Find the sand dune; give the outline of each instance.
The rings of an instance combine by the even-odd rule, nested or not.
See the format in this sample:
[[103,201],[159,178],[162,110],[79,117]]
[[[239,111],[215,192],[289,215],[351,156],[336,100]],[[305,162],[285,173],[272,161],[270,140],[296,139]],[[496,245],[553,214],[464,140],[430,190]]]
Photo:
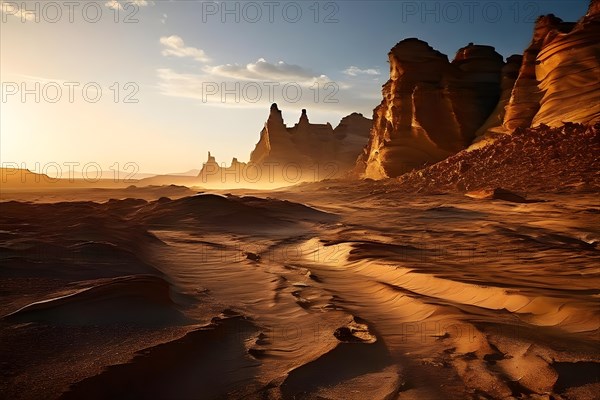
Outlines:
[[326,222],[333,220],[334,216],[304,205],[273,199],[263,199],[251,196],[238,197],[233,195],[225,196],[210,194],[202,194],[173,201],[164,198],[151,203],[139,210],[140,219],[151,226],[176,226],[193,228],[198,226],[211,227],[216,230],[240,228],[245,231],[250,227],[256,231],[290,227],[297,225],[303,221]]

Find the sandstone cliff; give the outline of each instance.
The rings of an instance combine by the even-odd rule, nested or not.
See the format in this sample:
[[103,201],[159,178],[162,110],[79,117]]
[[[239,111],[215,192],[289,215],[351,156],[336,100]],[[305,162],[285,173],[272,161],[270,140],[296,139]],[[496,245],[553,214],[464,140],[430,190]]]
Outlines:
[[563,33],[559,28],[547,34],[542,48],[537,58],[536,69],[536,77],[539,82],[539,87],[544,96],[540,101],[540,108],[532,120],[532,127],[543,123],[552,126],[559,126],[565,121],[589,124],[600,120],[600,13],[597,1],[590,6],[590,11],[586,17],[579,21],[571,31]]
[[543,124],[556,127],[560,126],[565,122],[592,124],[600,120],[600,0],[592,0],[588,12],[578,23],[565,22],[551,14],[539,17],[536,22],[531,43],[525,51],[518,75],[506,106],[502,123],[491,124],[481,128],[477,135],[492,135],[496,133],[511,133],[517,128],[533,127]]
[[581,123],[592,123],[600,119],[600,19],[596,2],[591,4],[589,13],[576,24],[564,22],[553,15],[542,16],[537,20],[531,45],[526,49],[523,63],[509,102],[503,126],[508,133],[518,127],[536,126],[542,123],[552,126],[559,126],[565,121]]
[[494,133],[507,133],[503,126],[506,115],[506,109],[512,95],[516,80],[519,75],[519,71],[523,61],[523,56],[519,55],[511,55],[507,60],[501,71],[501,82],[500,86],[501,94],[498,103],[488,118],[481,127],[477,131],[475,141],[487,134]]
[[485,121],[496,105],[500,96],[501,71],[504,64],[501,56],[490,46],[469,45],[459,50],[454,60],[450,63],[447,57],[420,40],[411,38],[400,42],[389,52],[390,78],[382,88],[383,100],[374,111],[374,121],[368,146],[358,161],[357,170],[364,169],[364,176],[376,179],[398,175],[429,163],[440,161],[471,143],[477,130]]
[[450,63],[445,56],[418,39],[407,39],[400,42],[389,52],[390,80],[382,87],[383,101],[374,111],[373,126],[369,143],[358,158],[354,172],[359,176],[377,179],[396,176],[440,161],[468,146],[474,141],[512,132],[518,128],[534,127],[544,124],[555,128],[566,122],[593,124],[600,121],[600,0],[592,0],[587,14],[577,23],[564,22],[553,15],[542,16],[536,21],[532,40],[522,57],[514,54],[505,61],[490,47],[470,44],[457,52],[455,59]]

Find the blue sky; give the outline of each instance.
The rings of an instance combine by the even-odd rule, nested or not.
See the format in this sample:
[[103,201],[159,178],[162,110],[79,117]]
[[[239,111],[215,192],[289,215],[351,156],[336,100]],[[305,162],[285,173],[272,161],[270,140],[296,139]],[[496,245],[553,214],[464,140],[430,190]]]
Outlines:
[[[220,2],[136,0],[132,2],[101,1],[92,6],[76,2],[71,10],[62,1],[53,6],[34,1],[26,3],[2,1],[0,72],[3,92],[1,106],[1,161],[24,164],[31,169],[51,163],[78,162],[84,165],[93,161],[107,170],[116,163],[134,162],[145,172],[175,172],[201,167],[209,150],[221,161],[230,161],[232,157],[247,160],[266,118],[271,100],[277,101],[289,126],[297,121],[301,108],[306,108],[312,122],[337,124],[342,117],[356,110],[370,117],[380,98],[381,85],[388,79],[387,53],[394,44],[407,37],[418,37],[452,58],[458,49],[470,42],[491,45],[504,56],[522,52],[529,42],[536,16],[551,13],[573,22],[586,12],[588,1],[326,1]],[[83,87],[103,90],[96,103],[83,94]],[[22,88],[36,91],[39,83],[39,100],[32,94],[22,96]],[[69,88],[73,87],[73,101],[68,101]],[[56,101],[57,86],[63,95]]]

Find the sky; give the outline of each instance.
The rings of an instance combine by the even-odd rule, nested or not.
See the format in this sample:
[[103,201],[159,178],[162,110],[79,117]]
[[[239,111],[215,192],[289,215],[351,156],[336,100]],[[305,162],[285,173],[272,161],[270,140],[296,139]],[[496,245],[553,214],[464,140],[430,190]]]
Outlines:
[[552,13],[567,21],[577,21],[587,10],[588,0],[538,1],[236,1],[221,2],[184,0],[78,1],[0,1],[1,18],[0,33],[0,162],[4,167],[21,166],[37,172],[67,174],[68,169],[121,170],[154,173],[175,173],[201,167],[209,151],[221,162],[229,163],[233,157],[246,162],[268,115],[270,103],[277,102],[288,127],[297,122],[302,108],[307,108],[310,122],[337,125],[342,117],[356,111],[370,118],[381,99],[381,86],[389,77],[387,53],[399,41],[412,36],[423,40],[452,59],[458,49],[470,43],[492,45],[504,57],[524,51],[530,41],[536,16]]

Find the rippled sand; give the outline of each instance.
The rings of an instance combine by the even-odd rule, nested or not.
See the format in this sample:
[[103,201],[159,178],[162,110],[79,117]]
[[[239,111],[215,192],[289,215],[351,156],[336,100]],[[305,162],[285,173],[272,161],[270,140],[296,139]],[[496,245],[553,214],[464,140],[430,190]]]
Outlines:
[[599,204],[597,194],[529,194],[530,203],[472,199],[458,194],[407,195],[386,184],[336,182],[305,185],[278,191],[188,195],[179,189],[171,198],[157,198],[142,190],[125,195],[147,200],[108,200],[110,192],[90,198],[86,191],[77,202],[49,203],[3,202],[0,215],[1,299],[0,346],[2,369],[0,392],[7,398],[132,398],[389,399],[539,398],[594,399],[600,391],[600,337]]

